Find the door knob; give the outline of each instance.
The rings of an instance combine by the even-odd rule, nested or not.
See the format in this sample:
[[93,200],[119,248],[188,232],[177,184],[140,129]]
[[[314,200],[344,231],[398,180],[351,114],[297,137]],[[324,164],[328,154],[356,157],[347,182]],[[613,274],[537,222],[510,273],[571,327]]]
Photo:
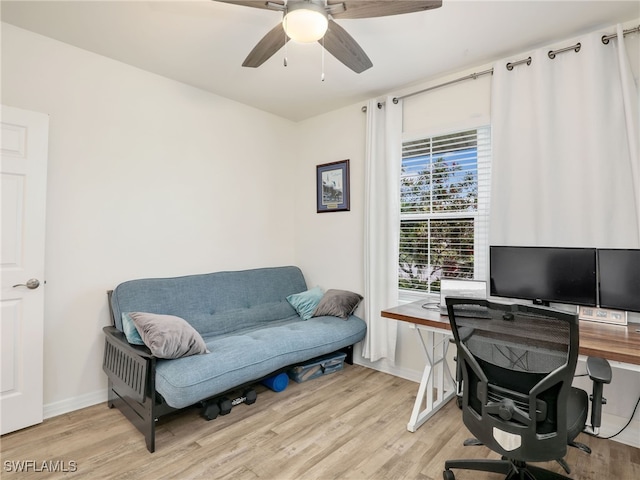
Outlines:
[[30,289],[35,289],[39,287],[40,283],[38,279],[32,278],[27,281],[26,284],[19,284],[13,285],[13,288],[21,286],[24,286]]

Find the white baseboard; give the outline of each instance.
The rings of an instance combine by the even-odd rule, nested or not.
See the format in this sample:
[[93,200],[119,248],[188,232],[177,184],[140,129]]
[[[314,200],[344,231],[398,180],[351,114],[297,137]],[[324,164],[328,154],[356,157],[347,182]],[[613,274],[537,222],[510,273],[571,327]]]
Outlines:
[[422,375],[421,371],[399,367],[393,364],[386,359],[382,359],[374,363],[360,357],[358,358],[354,358],[354,363],[372,369],[418,383],[421,381]]
[[79,396],[47,404],[44,405],[43,412],[44,419],[50,418],[101,403],[107,401],[108,397],[108,393],[106,389],[104,389]]

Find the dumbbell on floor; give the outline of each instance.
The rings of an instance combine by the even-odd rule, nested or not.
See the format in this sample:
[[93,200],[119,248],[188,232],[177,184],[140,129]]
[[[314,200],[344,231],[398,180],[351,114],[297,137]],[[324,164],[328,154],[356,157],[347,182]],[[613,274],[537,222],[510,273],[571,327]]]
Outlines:
[[203,416],[208,420],[213,420],[219,415],[225,415],[229,414],[234,406],[244,403],[250,405],[256,402],[257,398],[257,393],[255,389],[249,388],[243,392],[243,394],[235,398],[231,399],[225,396],[209,401],[204,404]]
[[212,401],[210,402],[205,402],[202,414],[208,420],[212,420],[216,418],[220,413],[220,408],[218,403]]

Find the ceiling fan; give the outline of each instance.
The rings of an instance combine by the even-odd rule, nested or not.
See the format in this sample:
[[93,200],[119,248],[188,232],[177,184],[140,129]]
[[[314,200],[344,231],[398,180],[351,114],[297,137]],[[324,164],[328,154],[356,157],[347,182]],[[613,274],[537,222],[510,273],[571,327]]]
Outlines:
[[417,0],[401,1],[293,0],[250,1],[214,0],[221,2],[277,11],[283,14],[283,20],[264,36],[247,56],[242,65],[255,68],[261,65],[285,45],[290,39],[306,43],[317,41],[338,60],[356,73],[361,73],[374,65],[361,47],[334,19],[353,19],[377,17],[417,12],[437,8],[442,5],[442,0],[421,1]]

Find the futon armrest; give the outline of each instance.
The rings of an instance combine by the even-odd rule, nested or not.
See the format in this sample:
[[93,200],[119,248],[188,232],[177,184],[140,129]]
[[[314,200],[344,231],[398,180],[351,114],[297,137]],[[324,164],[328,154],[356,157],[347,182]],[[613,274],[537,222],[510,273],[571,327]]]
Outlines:
[[124,334],[113,327],[103,327],[105,334],[105,347],[103,361],[103,369],[111,383],[110,388],[121,397],[125,397],[141,403],[148,397],[153,395],[156,357],[154,357],[146,347],[133,345],[128,343]]
[[612,377],[612,371],[609,363],[606,359],[595,357],[588,357],[586,365],[587,372],[592,381],[607,384],[611,383]]
[[133,345],[128,342],[123,332],[112,326],[105,326],[102,331],[113,341],[117,343],[119,348],[129,352],[131,354],[140,356],[146,358],[154,358],[149,348],[143,345]]

